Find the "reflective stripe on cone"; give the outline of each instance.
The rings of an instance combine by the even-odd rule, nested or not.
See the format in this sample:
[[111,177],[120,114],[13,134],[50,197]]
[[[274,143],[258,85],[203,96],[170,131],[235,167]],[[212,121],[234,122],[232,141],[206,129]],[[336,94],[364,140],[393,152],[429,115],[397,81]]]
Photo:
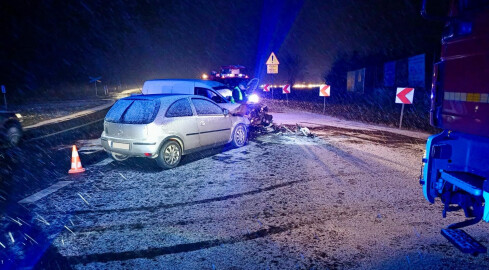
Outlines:
[[77,150],[76,145],[73,145],[72,152],[71,169],[70,168],[69,173],[80,173],[85,171],[85,170],[82,166],[80,158]]

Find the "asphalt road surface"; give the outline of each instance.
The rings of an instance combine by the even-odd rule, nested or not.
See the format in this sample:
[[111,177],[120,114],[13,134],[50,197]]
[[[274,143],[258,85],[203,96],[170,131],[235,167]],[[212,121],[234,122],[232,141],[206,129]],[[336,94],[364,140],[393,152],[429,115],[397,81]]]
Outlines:
[[[424,141],[386,132],[362,131],[324,126],[312,129],[315,138],[279,133],[264,134],[253,139],[247,146],[237,149],[227,147],[210,150],[184,157],[183,163],[175,169],[162,171],[150,160],[133,159],[122,163],[115,163],[100,151],[96,135],[88,135],[75,143],[82,145],[81,158],[87,172],[76,176],[59,173],[49,179],[54,191],[49,194],[19,205],[16,216],[3,217],[12,219],[7,232],[0,236],[0,246],[11,253],[0,262],[7,266],[17,260],[39,261],[38,266],[49,268],[98,269],[469,269],[488,269],[488,255],[472,256],[462,254],[440,234],[440,229],[463,218],[461,214],[449,213],[447,220],[441,217],[442,204],[431,205],[424,200],[418,180]],[[484,244],[488,245],[487,224],[478,224],[465,230]],[[53,145],[46,155],[66,155],[72,141]],[[46,251],[42,257],[32,259],[27,247]],[[31,236],[24,228],[34,229]]]

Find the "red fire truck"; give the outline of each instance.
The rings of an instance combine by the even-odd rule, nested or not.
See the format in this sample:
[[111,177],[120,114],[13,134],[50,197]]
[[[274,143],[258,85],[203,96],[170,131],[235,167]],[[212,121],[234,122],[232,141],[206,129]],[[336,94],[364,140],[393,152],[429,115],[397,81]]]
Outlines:
[[221,66],[219,73],[213,70],[207,78],[202,78],[217,81],[229,86],[230,87],[235,87],[241,84],[245,85],[249,82],[249,77],[246,73],[246,67],[239,65],[229,65],[225,66]]
[[489,57],[489,0],[448,0],[448,12],[446,16],[433,16],[434,1],[424,0],[421,13],[425,18],[445,21],[445,26],[441,41],[441,53],[440,61],[434,65],[432,86],[431,125],[443,129],[442,133],[430,137],[427,141],[420,182],[423,186],[424,197],[431,203],[435,203],[435,199],[439,198],[444,205],[443,218],[451,211],[463,211],[467,219],[449,226],[440,232],[463,252],[475,254],[486,252],[486,248],[460,228],[475,224],[482,220],[489,222]]

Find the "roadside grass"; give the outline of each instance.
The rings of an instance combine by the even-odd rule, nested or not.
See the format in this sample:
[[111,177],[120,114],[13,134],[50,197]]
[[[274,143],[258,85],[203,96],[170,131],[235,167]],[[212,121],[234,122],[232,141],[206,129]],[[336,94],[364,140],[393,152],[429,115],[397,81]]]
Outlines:
[[107,103],[111,100],[116,100],[129,95],[141,91],[138,87],[119,90],[111,90],[108,95],[90,96],[78,97],[64,98],[59,96],[40,98],[39,97],[30,99],[16,104],[9,104],[8,109],[7,110],[22,114],[22,126],[25,127],[47,120],[53,119],[70,115],[78,112],[96,107]]
[[[393,107],[388,108],[377,106],[373,104],[348,104],[326,103],[324,114],[347,120],[358,121],[367,123],[380,124],[386,126],[395,128],[399,126],[400,113],[400,109]],[[287,110],[297,110],[314,113],[323,114],[323,103],[307,101],[289,100],[287,105],[286,100],[282,100],[262,98],[264,102],[269,108],[271,112],[287,112]],[[406,107],[404,113],[402,129],[417,131],[422,131],[439,134],[440,130],[431,126],[429,119],[429,112],[412,109]]]
[[9,110],[14,111],[22,115],[22,124],[24,127],[35,124],[39,122],[47,120],[65,116],[81,111],[102,105],[108,102],[107,100],[95,99],[89,100],[83,100],[61,101],[56,101],[32,104],[18,105],[9,106]]

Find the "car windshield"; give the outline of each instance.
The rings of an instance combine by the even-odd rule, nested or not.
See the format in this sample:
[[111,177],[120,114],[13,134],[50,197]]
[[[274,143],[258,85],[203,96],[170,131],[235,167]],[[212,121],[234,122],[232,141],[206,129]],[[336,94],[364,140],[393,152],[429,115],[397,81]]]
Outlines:
[[232,96],[232,91],[230,89],[226,88],[223,88],[215,90],[224,97],[227,98]]
[[117,102],[109,111],[105,119],[108,122],[130,124],[146,124],[151,123],[154,119],[159,109],[160,102],[153,100],[139,100],[125,99]]

